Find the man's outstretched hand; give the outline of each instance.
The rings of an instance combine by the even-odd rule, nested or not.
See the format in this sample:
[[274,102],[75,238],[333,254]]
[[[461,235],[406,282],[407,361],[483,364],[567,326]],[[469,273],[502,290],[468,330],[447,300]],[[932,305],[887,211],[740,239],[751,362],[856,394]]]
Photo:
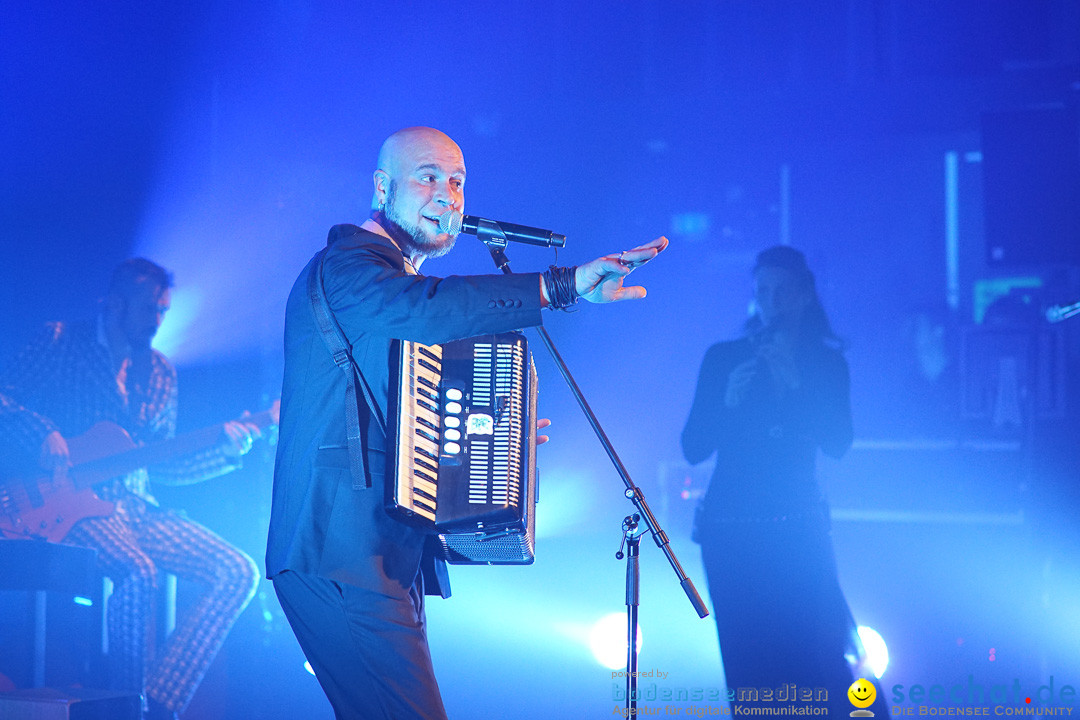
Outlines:
[[606,255],[602,257],[578,267],[575,277],[577,291],[580,298],[593,303],[604,303],[643,298],[646,294],[645,288],[640,286],[624,286],[624,280],[632,271],[650,261],[666,248],[669,240],[662,236],[650,242],[620,253]]

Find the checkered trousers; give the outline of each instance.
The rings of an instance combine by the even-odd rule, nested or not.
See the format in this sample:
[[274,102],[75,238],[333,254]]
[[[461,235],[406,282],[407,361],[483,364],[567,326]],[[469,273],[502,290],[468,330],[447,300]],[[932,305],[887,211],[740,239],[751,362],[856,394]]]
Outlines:
[[[261,575],[252,559],[201,525],[172,512],[149,506],[140,512],[128,504],[115,516],[81,520],[67,537],[70,542],[97,548],[105,573],[114,579],[114,591],[109,600],[108,623],[110,684],[117,689],[142,692],[176,712],[184,711],[238,616],[252,598]],[[177,627],[161,648],[155,648],[157,587],[162,573],[169,573],[202,589],[197,601],[178,618]]]

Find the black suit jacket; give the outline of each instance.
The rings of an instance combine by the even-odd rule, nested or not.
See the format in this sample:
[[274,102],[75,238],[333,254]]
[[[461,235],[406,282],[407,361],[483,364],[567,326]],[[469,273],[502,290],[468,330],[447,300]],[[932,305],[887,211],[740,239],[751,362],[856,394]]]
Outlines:
[[[358,392],[363,450],[369,489],[354,489],[350,474],[345,419],[346,376],[334,363],[316,325],[306,283],[314,261],[301,272],[288,298],[285,329],[285,362],[280,423],[266,564],[268,578],[290,569],[398,596],[406,595],[415,580],[424,552],[425,534],[389,516],[384,508],[385,492],[386,440],[370,413],[362,393]],[[382,417],[387,417],[391,359],[395,341],[405,339],[430,344],[542,324],[538,274],[432,277],[407,274],[402,253],[389,239],[348,224],[331,228],[324,264],[324,287],[331,310],[352,348],[354,361],[371,389]],[[448,587],[431,588],[427,589],[448,596]]]

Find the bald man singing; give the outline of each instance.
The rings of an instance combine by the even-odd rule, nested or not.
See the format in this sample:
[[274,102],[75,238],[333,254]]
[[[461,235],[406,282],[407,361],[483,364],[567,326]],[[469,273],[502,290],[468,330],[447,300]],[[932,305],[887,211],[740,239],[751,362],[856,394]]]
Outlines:
[[[553,267],[543,273],[438,277],[420,274],[422,263],[450,252],[456,238],[439,230],[443,213],[464,210],[465,165],[462,151],[450,137],[433,128],[417,127],[394,132],[382,145],[373,177],[374,189],[370,217],[359,226],[339,224],[330,230],[327,247],[313,258],[294,285],[286,307],[285,364],[280,427],[266,565],[286,615],[338,718],[377,719],[446,718],[428,649],[424,611],[424,594],[450,596],[445,567],[427,543],[428,535],[391,517],[384,508],[388,452],[397,452],[383,430],[390,408],[390,362],[396,342],[406,340],[429,344],[541,325],[543,308],[562,309],[580,300],[602,303],[645,297],[645,288],[623,285],[630,271],[656,256],[668,243],[663,236],[626,252],[605,256],[575,268]],[[344,351],[334,357],[331,323],[340,328]],[[320,311],[319,288],[326,299]]]

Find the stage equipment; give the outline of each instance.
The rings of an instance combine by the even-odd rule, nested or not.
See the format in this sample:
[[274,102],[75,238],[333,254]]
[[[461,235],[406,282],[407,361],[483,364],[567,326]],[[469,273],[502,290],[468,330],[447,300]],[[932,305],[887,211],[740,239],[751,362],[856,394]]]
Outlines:
[[1053,323],[1057,323],[1074,316],[1080,313],[1080,302],[1076,302],[1069,305],[1055,305],[1046,309],[1045,316],[1048,322]]

